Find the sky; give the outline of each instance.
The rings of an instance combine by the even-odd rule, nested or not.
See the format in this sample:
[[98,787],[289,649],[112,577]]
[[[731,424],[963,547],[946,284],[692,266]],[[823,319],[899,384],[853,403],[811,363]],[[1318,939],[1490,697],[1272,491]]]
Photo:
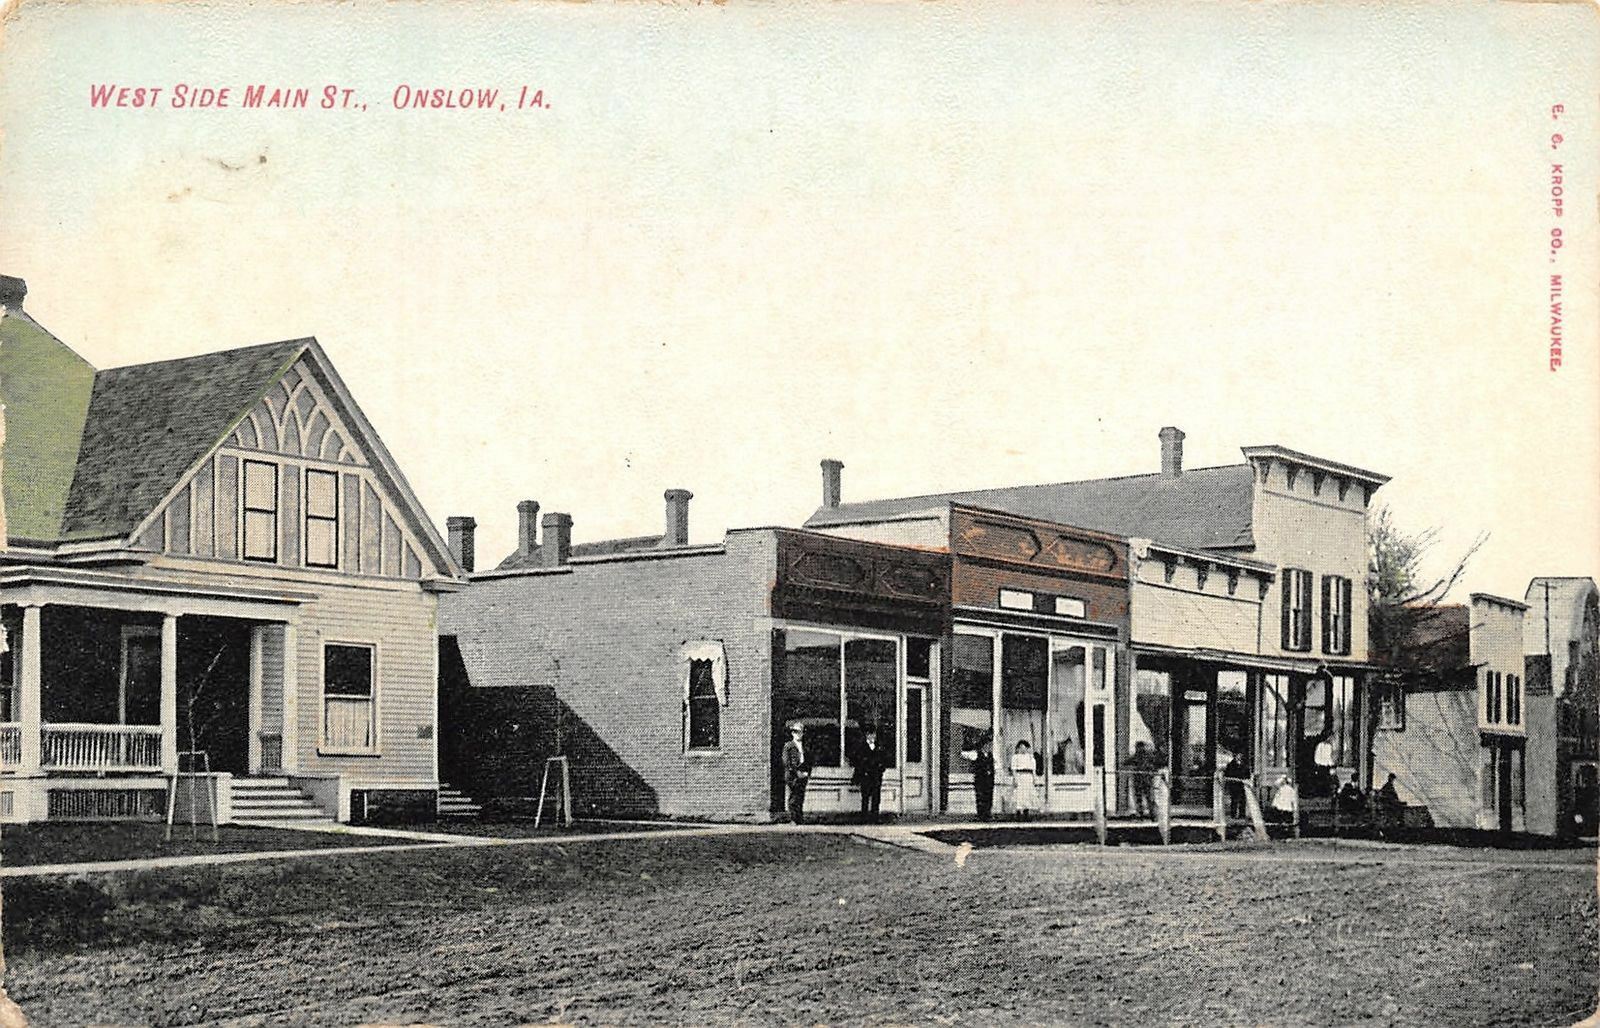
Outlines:
[[[1520,597],[1533,574],[1600,575],[1600,245],[1596,241],[1600,20],[1593,5],[851,3],[789,5],[12,3],[0,45],[0,272],[28,280],[28,312],[100,368],[307,335],[319,338],[437,523],[456,513],[478,518],[480,565],[514,548],[517,500],[572,514],[576,541],[660,531],[663,489],[692,489],[691,539],[714,542],[726,527],[800,523],[820,502],[819,459],[843,459],[846,500],[1155,471],[1160,426],[1182,427],[1190,467],[1240,462],[1240,446],[1274,443],[1394,476],[1377,495],[1406,529],[1441,528],[1434,568],[1489,533],[1461,588]],[[396,88],[500,90],[491,110],[394,109]],[[312,89],[309,109],[244,109],[248,85]],[[95,85],[162,87],[153,108],[94,108]],[[1564,365],[1550,370],[1550,273],[1563,274]],[[176,85],[230,89],[229,108],[172,107]],[[322,87],[353,90],[350,107],[319,108]],[[1562,162],[1563,215],[1553,214],[1551,162]],[[548,105],[516,110],[523,85]]]

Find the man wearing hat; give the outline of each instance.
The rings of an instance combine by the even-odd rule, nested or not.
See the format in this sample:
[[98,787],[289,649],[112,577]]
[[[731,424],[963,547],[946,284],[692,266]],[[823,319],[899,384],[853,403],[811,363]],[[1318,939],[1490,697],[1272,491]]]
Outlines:
[[797,825],[803,823],[803,812],[804,796],[809,777],[810,764],[803,746],[804,725],[798,721],[790,725],[790,739],[785,743],[782,753],[782,761],[788,796],[787,807],[791,822]]

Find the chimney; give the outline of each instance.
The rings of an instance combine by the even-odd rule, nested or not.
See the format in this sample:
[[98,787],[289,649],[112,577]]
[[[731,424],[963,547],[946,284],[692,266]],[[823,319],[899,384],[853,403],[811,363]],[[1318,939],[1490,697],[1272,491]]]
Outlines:
[[841,474],[844,466],[841,461],[833,459],[826,459],[821,462],[823,481],[823,506],[830,508],[839,507],[841,500]]
[[10,276],[0,275],[0,306],[18,309],[22,308],[27,289],[25,281],[20,278]]
[[669,489],[664,494],[665,504],[665,529],[661,542],[663,547],[684,546],[688,541],[688,503],[694,497],[690,491],[682,489]]
[[539,503],[533,500],[524,500],[517,503],[518,521],[518,539],[517,552],[520,557],[533,557],[537,552],[538,546],[537,542]]
[[571,552],[571,536],[572,518],[566,513],[548,513],[543,516],[543,528],[544,536],[541,548],[541,565],[545,567],[554,567],[567,565]]
[[457,562],[465,572],[474,572],[475,552],[475,534],[476,522],[474,518],[465,516],[452,516],[447,518],[448,547]]
[[1161,446],[1161,473],[1163,478],[1178,478],[1182,473],[1184,432],[1175,427],[1169,426],[1161,428],[1159,435]]

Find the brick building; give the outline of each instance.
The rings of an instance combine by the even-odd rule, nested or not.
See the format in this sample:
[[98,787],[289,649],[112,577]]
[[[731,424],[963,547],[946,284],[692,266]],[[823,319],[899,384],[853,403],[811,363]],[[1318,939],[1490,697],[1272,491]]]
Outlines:
[[[895,762],[884,779],[884,810],[928,810],[938,801],[933,766],[939,728],[930,696],[947,627],[950,579],[947,555],[796,530],[767,528],[732,530],[713,545],[688,542],[688,492],[666,492],[666,528],[661,535],[574,544],[570,516],[539,513],[531,500],[519,505],[519,546],[494,568],[472,574],[469,586],[440,605],[444,777],[484,801],[519,802],[536,795],[545,757],[566,754],[571,762],[575,808],[582,812],[764,820],[783,808],[779,751],[789,723],[802,721],[814,770],[806,806],[815,812],[859,809],[850,758],[864,729],[873,727]],[[451,540],[463,562],[471,564],[475,521],[451,518]]]

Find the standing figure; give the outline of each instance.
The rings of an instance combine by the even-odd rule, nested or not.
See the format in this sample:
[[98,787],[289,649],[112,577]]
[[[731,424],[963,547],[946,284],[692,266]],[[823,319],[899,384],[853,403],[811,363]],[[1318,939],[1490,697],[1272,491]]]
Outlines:
[[1029,741],[1025,739],[1018,742],[1015,748],[1010,767],[1014,781],[1014,806],[1019,820],[1028,817],[1038,806],[1036,782],[1037,766]]
[[868,728],[855,759],[854,782],[861,791],[861,811],[863,820],[877,819],[880,811],[882,781],[888,763],[884,751],[879,745],[876,731]]
[[805,792],[809,777],[810,764],[804,750],[803,741],[804,725],[797,722],[790,726],[791,738],[784,746],[782,753],[782,761],[788,796],[787,808],[791,822],[797,825],[803,823],[803,809]]
[[1234,819],[1241,819],[1247,817],[1247,806],[1245,793],[1248,770],[1242,753],[1234,753],[1223,769],[1224,787],[1227,799],[1227,817]]
[[1161,762],[1158,756],[1143,740],[1136,742],[1134,750],[1127,758],[1125,766],[1130,773],[1136,815],[1142,818],[1156,816],[1153,796],[1154,775],[1159,771]]
[[981,739],[976,750],[962,751],[961,756],[973,762],[974,796],[977,815],[980,820],[987,821],[991,819],[995,774],[992,735],[986,732]]

